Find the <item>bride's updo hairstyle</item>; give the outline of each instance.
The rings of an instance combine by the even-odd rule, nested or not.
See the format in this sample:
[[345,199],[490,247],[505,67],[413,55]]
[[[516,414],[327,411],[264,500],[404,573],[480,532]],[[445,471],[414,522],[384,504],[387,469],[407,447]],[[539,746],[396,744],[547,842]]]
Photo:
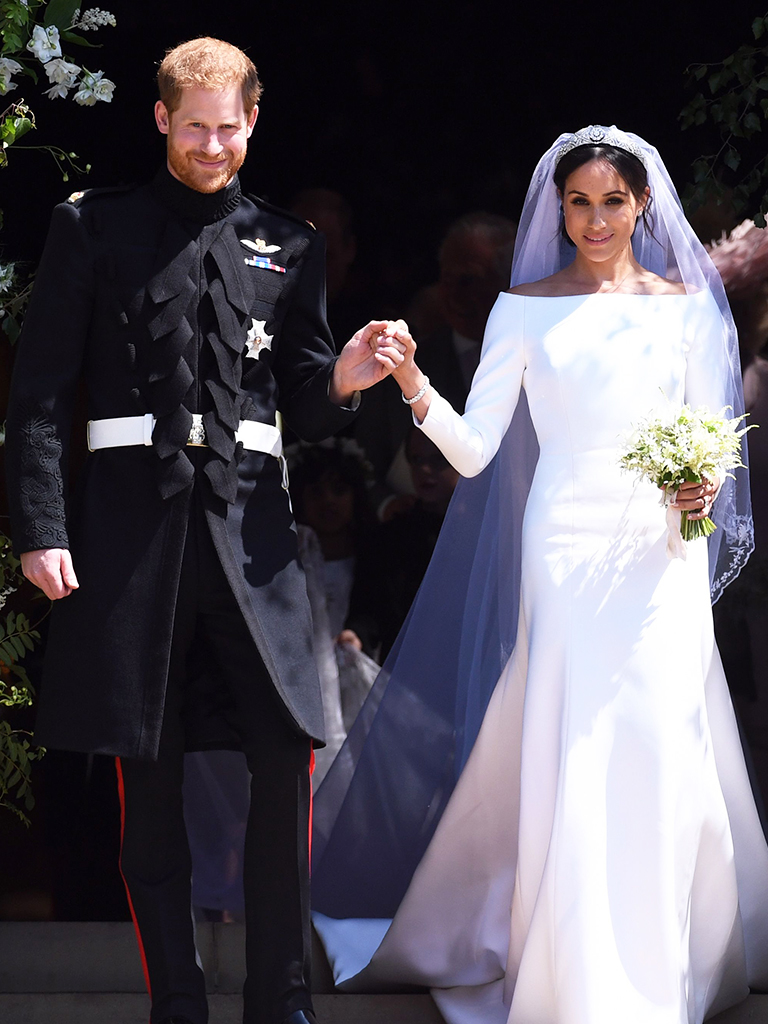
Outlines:
[[[590,161],[598,160],[609,164],[625,182],[638,202],[644,202],[648,180],[647,171],[642,161],[628,151],[612,145],[604,144],[590,144],[576,147],[565,154],[556,165],[553,176],[555,185],[560,195],[564,195],[567,178],[577,169]],[[650,212],[651,197],[649,196],[641,215],[646,229],[653,238],[653,222]],[[567,233],[563,219],[561,225],[561,235],[571,246],[575,245]]]

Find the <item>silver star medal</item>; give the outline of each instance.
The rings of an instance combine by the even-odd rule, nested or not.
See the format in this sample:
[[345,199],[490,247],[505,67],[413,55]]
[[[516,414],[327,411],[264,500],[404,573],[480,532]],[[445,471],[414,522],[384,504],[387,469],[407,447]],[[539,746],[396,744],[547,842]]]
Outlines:
[[274,336],[266,334],[266,321],[258,321],[252,318],[252,327],[248,330],[246,340],[246,348],[247,346],[246,358],[251,358],[258,359],[262,349],[271,350],[272,341]]
[[262,255],[266,255],[275,253],[281,250],[281,247],[277,245],[268,245],[264,239],[256,238],[255,240],[245,239],[240,239],[241,243],[246,247]]

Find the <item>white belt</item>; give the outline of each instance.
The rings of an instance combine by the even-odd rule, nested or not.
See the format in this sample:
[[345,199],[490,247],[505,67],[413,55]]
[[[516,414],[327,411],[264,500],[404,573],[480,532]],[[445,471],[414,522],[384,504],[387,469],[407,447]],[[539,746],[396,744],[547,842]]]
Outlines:
[[[90,420],[87,425],[87,442],[90,451],[106,448],[142,445],[151,446],[155,419],[151,413],[143,415]],[[282,440],[280,432],[276,426],[251,420],[241,420],[235,435],[236,442],[242,442],[244,449],[265,453],[282,460]],[[205,433],[201,414],[192,414],[193,422],[186,444],[194,446],[205,446]]]

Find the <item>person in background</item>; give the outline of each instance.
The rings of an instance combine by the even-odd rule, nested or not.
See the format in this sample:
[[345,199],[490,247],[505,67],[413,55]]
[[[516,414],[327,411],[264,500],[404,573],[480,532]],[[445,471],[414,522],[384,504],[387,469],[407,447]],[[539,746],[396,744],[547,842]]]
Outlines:
[[713,608],[718,642],[727,678],[751,757],[752,780],[757,802],[766,828],[765,806],[768,801],[768,233],[747,220],[707,248],[723,280],[737,327],[744,380],[745,407],[750,414],[747,422],[758,427],[746,434],[750,468],[755,549],[743,571]]
[[352,439],[336,438],[320,444],[310,445],[302,444],[292,445],[286,450],[291,470],[291,492],[297,524],[315,535],[321,554],[321,569],[330,635],[340,644],[350,644],[372,656],[378,652],[365,629],[360,636],[347,627],[351,594],[356,581],[369,572],[378,543],[379,528],[369,498],[369,487],[372,481],[371,468],[359,446]]
[[326,251],[326,285],[327,319],[334,338],[341,339],[351,335],[356,329],[357,318],[366,302],[359,294],[358,285],[353,272],[358,248],[352,208],[345,198],[338,192],[328,188],[305,188],[294,197],[290,207],[291,212],[312,224],[325,241]]
[[[463,410],[474,372],[479,362],[484,329],[491,309],[499,293],[507,287],[516,235],[516,224],[507,218],[482,211],[475,211],[461,216],[450,225],[439,249],[439,276],[436,289],[443,324],[420,338],[417,325],[412,329],[419,342],[420,366],[435,386],[459,412]],[[390,378],[368,395],[360,415],[351,429],[374,467],[377,481],[387,484],[391,493],[412,493],[412,484],[403,446],[411,420],[394,380]],[[392,515],[403,505],[396,502],[382,508],[382,518]]]
[[360,574],[351,593],[349,623],[354,629],[376,638],[379,660],[383,663],[404,621],[426,572],[459,475],[439,449],[422,431],[412,425],[405,443],[405,456],[410,472],[414,494],[410,501],[403,501],[398,511],[381,526],[376,552],[376,566],[372,572]]

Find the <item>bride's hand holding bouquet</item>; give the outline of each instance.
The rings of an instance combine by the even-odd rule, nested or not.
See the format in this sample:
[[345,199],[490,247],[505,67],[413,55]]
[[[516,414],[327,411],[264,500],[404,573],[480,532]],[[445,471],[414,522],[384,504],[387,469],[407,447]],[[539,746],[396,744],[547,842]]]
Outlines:
[[708,516],[720,485],[720,474],[731,476],[730,470],[741,467],[741,438],[750,427],[738,427],[745,416],[730,418],[725,415],[727,408],[715,414],[703,406],[693,410],[685,404],[676,414],[664,416],[650,416],[640,423],[627,440],[620,461],[622,467],[653,483],[662,490],[661,504],[667,508],[667,523],[669,528],[668,549],[669,556],[685,558],[685,541],[711,535],[718,528]]

